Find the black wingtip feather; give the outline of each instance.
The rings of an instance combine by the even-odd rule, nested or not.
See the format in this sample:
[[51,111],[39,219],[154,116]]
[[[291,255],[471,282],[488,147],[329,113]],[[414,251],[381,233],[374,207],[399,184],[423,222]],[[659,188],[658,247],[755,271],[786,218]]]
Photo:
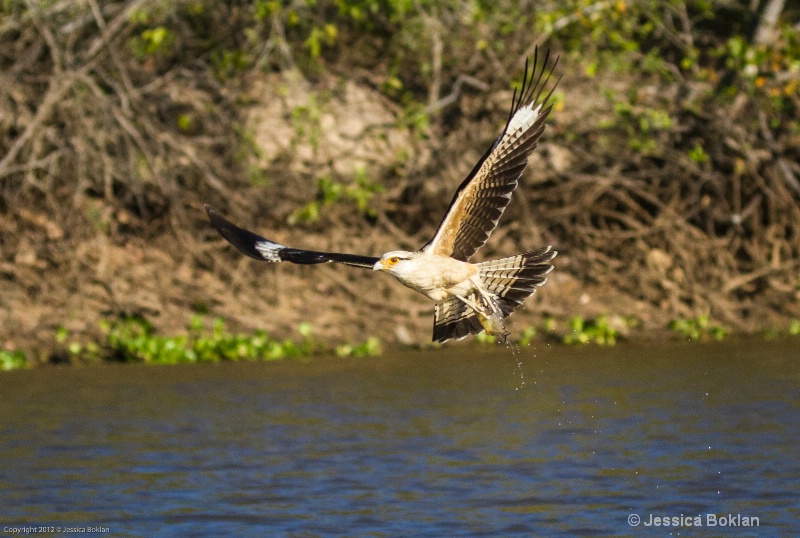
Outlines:
[[250,231],[237,226],[227,220],[215,210],[206,204],[205,209],[214,228],[230,243],[240,251],[246,255],[257,260],[276,262],[280,261],[301,264],[342,263],[346,265],[371,269],[380,258],[375,257],[337,253],[319,252],[292,248],[276,243]]
[[256,249],[256,243],[264,241],[269,242],[267,239],[254,233],[235,225],[226,219],[209,205],[205,204],[204,206],[211,223],[220,234],[224,238],[241,252],[250,257],[261,261],[265,261],[264,255]]
[[545,97],[541,99],[542,93],[548,86],[551,78],[555,71],[561,56],[557,55],[550,66],[550,49],[546,49],[543,61],[539,63],[539,49],[538,44],[534,50],[532,65],[526,57],[520,89],[514,88],[508,116],[503,132],[495,140],[491,147],[473,169],[473,173],[479,168],[483,161],[494,149],[505,134],[513,117],[521,108],[529,103],[539,102],[544,106],[539,118],[543,122],[548,117],[552,107],[549,102],[563,75],[560,75]]

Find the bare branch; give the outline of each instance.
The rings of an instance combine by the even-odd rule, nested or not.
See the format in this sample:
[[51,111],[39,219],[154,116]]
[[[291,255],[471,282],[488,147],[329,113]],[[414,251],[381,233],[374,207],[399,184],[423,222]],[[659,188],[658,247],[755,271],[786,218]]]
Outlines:
[[755,33],[754,43],[764,45],[774,42],[776,35],[776,26],[779,18],[784,8],[785,0],[765,0],[768,2],[763,12]]

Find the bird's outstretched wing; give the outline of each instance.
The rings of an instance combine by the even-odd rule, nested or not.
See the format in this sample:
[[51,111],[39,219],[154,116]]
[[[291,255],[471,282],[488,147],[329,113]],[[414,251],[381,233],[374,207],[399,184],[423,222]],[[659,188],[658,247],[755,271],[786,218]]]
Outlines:
[[534,150],[545,127],[544,123],[553,106],[549,102],[556,84],[542,97],[543,93],[558,62],[557,57],[548,71],[549,50],[539,64],[538,47],[535,51],[531,70],[526,60],[524,76],[519,93],[515,90],[508,119],[503,131],[458,188],[446,214],[433,237],[421,250],[450,257],[466,262],[487,240],[507,205],[522,173],[527,165],[529,155]]
[[233,224],[227,220],[211,207],[206,205],[206,211],[212,224],[225,239],[243,253],[257,260],[275,262],[290,262],[298,264],[340,263],[347,265],[372,269],[380,258],[349,254],[318,252],[291,248],[274,242]]

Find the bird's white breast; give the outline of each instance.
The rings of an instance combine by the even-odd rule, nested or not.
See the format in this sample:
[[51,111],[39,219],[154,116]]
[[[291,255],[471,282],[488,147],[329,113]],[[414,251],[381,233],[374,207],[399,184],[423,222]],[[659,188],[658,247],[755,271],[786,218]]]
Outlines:
[[430,254],[423,254],[409,260],[403,260],[392,268],[391,273],[403,284],[437,301],[453,295],[465,296],[473,290],[472,277],[479,272],[475,265],[445,256]]

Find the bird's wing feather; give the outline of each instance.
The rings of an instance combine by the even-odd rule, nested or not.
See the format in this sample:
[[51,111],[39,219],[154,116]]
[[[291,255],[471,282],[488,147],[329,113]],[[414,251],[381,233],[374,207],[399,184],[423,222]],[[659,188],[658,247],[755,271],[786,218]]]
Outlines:
[[435,307],[433,333],[433,341],[443,343],[451,339],[461,340],[471,334],[477,334],[484,330],[473,310],[456,297],[451,297],[436,303]]
[[[549,246],[512,257],[484,262],[478,264],[481,280],[487,291],[495,296],[504,318],[510,315],[516,309],[541,286],[545,283],[547,274],[551,272],[554,267],[549,263],[558,253]],[[436,303],[434,316],[433,341],[442,343],[450,339],[461,339],[471,334],[478,334],[485,329],[478,319],[474,311],[457,297],[450,297]]]
[[372,269],[379,258],[359,255],[310,251],[292,248],[276,243],[245,229],[238,227],[227,220],[207,204],[205,208],[212,224],[225,239],[243,253],[257,260],[275,262],[290,262],[298,264],[340,263],[347,265]]
[[527,165],[528,157],[535,148],[538,140],[545,128],[544,123],[553,106],[548,103],[558,80],[542,99],[543,93],[558,62],[557,57],[547,72],[549,61],[549,50],[539,65],[538,48],[534,54],[532,70],[526,63],[522,86],[514,95],[508,120],[503,131],[458,188],[446,214],[433,237],[421,250],[466,261],[485,243],[506,207],[522,173]]

